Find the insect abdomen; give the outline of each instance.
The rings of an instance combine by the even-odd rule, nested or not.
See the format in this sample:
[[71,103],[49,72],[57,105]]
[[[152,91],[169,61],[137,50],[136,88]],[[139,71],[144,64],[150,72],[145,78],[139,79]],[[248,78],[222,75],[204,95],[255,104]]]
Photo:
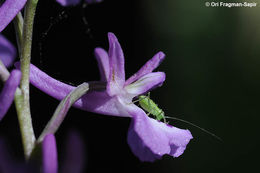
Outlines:
[[154,117],[158,120],[162,120],[164,117],[164,112],[157,106],[158,105],[154,103],[153,100],[152,100],[146,96],[139,96],[139,103],[142,108],[146,111],[154,116],[156,116]]

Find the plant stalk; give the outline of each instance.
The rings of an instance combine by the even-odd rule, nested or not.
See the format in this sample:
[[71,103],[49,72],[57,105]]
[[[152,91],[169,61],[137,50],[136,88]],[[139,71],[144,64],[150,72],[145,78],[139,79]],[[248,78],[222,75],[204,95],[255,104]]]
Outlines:
[[[21,79],[20,86],[21,91],[17,91],[15,94],[15,102],[21,134],[24,151],[25,159],[28,160],[30,156],[35,145],[35,138],[30,111],[29,88],[30,63],[31,57],[31,52],[33,32],[33,26],[36,8],[37,6],[38,0],[28,0],[25,7],[25,12],[23,25],[22,32],[22,38],[21,35],[21,26],[19,21],[14,23],[18,23],[17,24],[16,30],[18,38],[17,38],[20,51],[20,57],[22,77]],[[21,18],[21,16],[17,16],[17,19]]]

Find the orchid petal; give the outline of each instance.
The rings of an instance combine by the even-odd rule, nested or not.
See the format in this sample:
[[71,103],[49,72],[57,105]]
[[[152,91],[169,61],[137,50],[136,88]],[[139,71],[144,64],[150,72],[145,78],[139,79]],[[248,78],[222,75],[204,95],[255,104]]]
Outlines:
[[85,165],[85,157],[84,144],[82,139],[78,133],[73,131],[72,130],[69,134],[66,145],[65,159],[63,164],[62,164],[63,166],[61,170],[62,173],[80,173],[82,172]]
[[76,5],[80,3],[80,0],[55,0],[63,6],[65,6]]
[[[13,61],[15,58],[16,54],[16,50],[14,46],[2,35],[0,33],[0,59],[6,67],[8,67],[12,65]],[[1,10],[0,12],[1,14]],[[1,18],[1,15],[0,17]],[[1,22],[1,19],[0,20]]]
[[152,59],[151,59],[147,62],[146,63],[140,70],[133,75],[125,82],[125,86],[130,84],[130,83],[134,82],[145,75],[152,72],[154,69],[158,67],[165,57],[165,54],[162,52],[158,52],[158,53],[154,55]]
[[10,75],[4,86],[4,87],[1,92],[0,97],[0,120],[2,119],[8,110],[11,105],[13,101],[15,92],[20,82],[21,76],[21,72],[18,70],[13,70]]
[[125,90],[130,94],[134,95],[134,96],[143,94],[156,87],[161,85],[164,82],[165,78],[165,73],[161,72],[155,72],[147,74],[139,79],[135,82],[125,87]]
[[128,111],[133,117],[128,133],[128,143],[130,146],[133,153],[142,161],[147,161],[151,162],[162,157],[163,155],[167,154],[176,157],[180,156],[184,151],[192,136],[189,130],[180,129],[150,118],[145,114],[145,112],[136,106],[132,106]]
[[125,111],[124,104],[123,106],[120,102],[120,98],[118,96],[112,97],[111,97],[105,92],[96,92],[92,91],[94,92],[89,92],[76,102],[74,106],[81,109],[88,111],[105,115],[117,116],[124,117],[130,117],[130,115]]
[[[107,115],[118,116],[122,116],[129,117],[130,115],[124,111],[120,104],[117,102],[118,98],[116,97],[110,97],[105,91],[103,92],[97,92],[93,91],[86,94],[76,102],[75,102],[73,106],[83,110],[102,114]],[[51,77],[42,71],[32,64],[30,66],[30,83],[42,91],[51,96],[59,100],[61,100],[67,96],[70,92],[76,88],[76,87],[63,83]],[[19,70],[20,63],[15,63],[15,65]]]
[[110,96],[114,95],[119,92],[122,88],[125,82],[125,78],[124,61],[124,57],[122,49],[116,37],[113,33],[108,33],[109,45],[109,53],[108,51],[109,57],[110,67],[110,71],[107,89]]
[[101,81],[108,81],[109,77],[109,69],[110,71],[109,58],[107,53],[104,49],[100,48],[96,48],[95,51],[95,56],[98,63],[100,73],[101,77]]
[[[35,66],[31,64],[30,65],[30,80],[31,84],[38,88],[49,95],[59,100],[61,100],[67,96],[75,87],[61,82],[47,75],[47,74],[40,70]],[[16,68],[20,69],[20,62],[16,62],[18,63],[15,63]]]
[[0,7],[0,32],[10,23],[17,14],[24,6],[27,0],[5,0],[5,1]]
[[43,141],[42,146],[42,153],[43,159],[42,157],[43,163],[43,173],[57,173],[58,169],[57,153],[56,142],[55,138],[53,134],[48,134],[50,135],[46,135]]

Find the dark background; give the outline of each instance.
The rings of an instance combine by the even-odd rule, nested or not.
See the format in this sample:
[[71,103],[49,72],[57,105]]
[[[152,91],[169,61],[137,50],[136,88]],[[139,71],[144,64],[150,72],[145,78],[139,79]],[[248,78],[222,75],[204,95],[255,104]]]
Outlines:
[[[178,158],[173,158],[166,156],[154,163],[142,163],[132,154],[126,140],[130,119],[94,114],[71,108],[63,124],[56,135],[59,149],[59,160],[62,160],[64,145],[67,133],[72,129],[78,130],[83,138],[86,145],[86,172],[188,172],[251,172],[258,168],[259,144],[259,122],[260,52],[259,48],[260,40],[259,5],[254,8],[221,8],[205,7],[205,1],[164,0],[160,1],[150,0],[135,1],[131,0],[106,0],[102,3],[88,6],[84,9],[81,5],[64,9],[53,0],[39,0],[34,31],[32,63],[51,76],[64,82],[76,85],[86,81],[99,80],[99,74],[93,51],[96,46],[108,49],[107,32],[113,32],[118,38],[124,51],[126,64],[126,78],[134,73],[150,58],[159,51],[163,51],[166,55],[166,59],[157,70],[166,72],[167,78],[163,86],[151,92],[151,98],[165,111],[166,115],[180,118],[194,123],[208,130],[222,138],[223,142],[187,124],[171,121],[172,125],[190,130],[194,136],[183,155]],[[38,136],[51,116],[59,102],[31,86],[31,107],[35,132]],[[1,123],[0,133],[7,138],[13,155],[22,158],[22,148],[15,110],[13,105]],[[3,33],[14,43],[13,25],[9,26]]]

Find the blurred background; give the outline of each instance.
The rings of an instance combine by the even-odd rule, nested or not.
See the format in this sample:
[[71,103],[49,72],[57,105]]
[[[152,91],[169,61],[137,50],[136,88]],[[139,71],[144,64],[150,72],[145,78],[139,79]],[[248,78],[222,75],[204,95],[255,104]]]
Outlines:
[[[72,108],[56,136],[59,149],[59,157],[62,161],[64,144],[66,136],[71,129],[79,131],[86,145],[86,172],[175,172],[182,173],[201,172],[252,172],[258,168],[259,144],[259,129],[260,68],[260,23],[259,0],[249,1],[258,3],[257,7],[249,8],[242,7],[236,8],[206,7],[204,0],[193,1],[183,0],[164,0],[160,1],[150,0],[106,0],[99,4],[87,5],[84,9],[82,5],[66,8],[62,7],[53,0],[39,0],[35,25],[32,63],[51,76],[64,82],[76,85],[86,81],[99,80],[99,74],[93,51],[95,47],[102,47],[108,50],[107,32],[113,32],[118,38],[124,51],[126,64],[126,78],[134,73],[158,51],[163,51],[167,57],[157,70],[165,72],[167,77],[163,86],[151,92],[151,98],[165,111],[166,115],[184,119],[210,131],[220,137],[223,141],[218,140],[210,135],[185,123],[169,120],[172,125],[180,128],[189,129],[194,136],[183,155],[178,158],[173,158],[166,156],[154,163],[142,163],[132,154],[126,140],[130,119],[94,114]],[[31,106],[34,126],[36,135],[40,133],[51,116],[59,102],[31,86]],[[22,148],[14,105],[0,124],[0,135],[8,138],[13,155],[22,158]],[[2,33],[15,43],[14,26],[10,26]]]

